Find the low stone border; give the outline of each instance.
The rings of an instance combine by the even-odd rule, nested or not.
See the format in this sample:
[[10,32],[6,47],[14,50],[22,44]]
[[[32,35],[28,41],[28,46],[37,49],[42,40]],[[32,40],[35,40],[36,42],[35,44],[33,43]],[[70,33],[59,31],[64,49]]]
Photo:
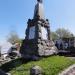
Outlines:
[[66,69],[62,72],[57,75],[75,75],[75,64]]

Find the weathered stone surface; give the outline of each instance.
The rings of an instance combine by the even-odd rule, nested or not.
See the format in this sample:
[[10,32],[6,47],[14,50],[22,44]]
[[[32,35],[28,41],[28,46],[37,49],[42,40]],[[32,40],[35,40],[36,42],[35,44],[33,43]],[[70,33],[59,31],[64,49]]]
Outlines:
[[39,35],[39,38],[41,38],[42,33],[41,35],[40,31],[38,35]]
[[39,56],[44,56],[44,49],[41,49],[39,50],[38,51]]
[[37,22],[39,25],[43,23],[40,21]]
[[41,44],[41,40],[39,38],[37,41],[38,44]]
[[43,69],[39,66],[33,66],[30,70],[30,75],[43,75],[44,74]]
[[49,43],[47,43],[46,44],[49,48]]
[[10,73],[6,73],[8,75],[12,75]]
[[38,19],[36,18],[41,19],[45,19],[44,13],[43,4],[39,2],[38,2],[35,7],[34,14],[34,19]]
[[56,46],[55,45],[53,41],[52,41],[48,42],[50,43],[50,47]]
[[[43,8],[41,4],[43,3],[39,4],[41,3],[37,3],[36,7],[35,5],[34,18],[33,19],[29,19],[28,21],[28,25],[26,31],[26,36],[25,41],[24,39],[20,50],[21,55],[25,58],[31,58],[33,55],[38,56],[45,56],[50,55],[55,53],[56,49],[53,41],[51,40],[50,39],[50,32],[49,21],[46,19],[44,19],[44,15],[40,13],[42,12],[41,11]],[[34,30],[35,34],[34,38],[31,38],[29,40],[29,37],[30,29],[34,27],[35,25],[35,30],[33,28],[31,31],[32,32],[34,31],[32,30]],[[31,33],[30,36],[32,37],[32,34],[34,33]],[[54,51],[51,51],[52,50]]]
[[0,71],[0,75],[8,75],[6,73],[1,70]]
[[45,57],[46,56],[57,54],[58,53],[54,50],[45,50],[44,55],[45,53]]
[[38,48],[39,50],[44,48],[43,47],[41,44],[40,44],[38,44]]
[[46,45],[45,41],[41,41],[41,45],[46,46]]
[[38,32],[41,32],[41,26],[42,25],[38,24]]

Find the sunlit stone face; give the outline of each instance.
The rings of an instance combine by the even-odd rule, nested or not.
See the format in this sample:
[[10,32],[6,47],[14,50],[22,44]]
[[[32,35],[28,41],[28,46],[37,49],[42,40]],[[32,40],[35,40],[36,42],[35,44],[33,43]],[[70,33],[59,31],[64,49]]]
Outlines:
[[48,38],[48,36],[47,29],[43,27],[41,27],[42,37],[42,39],[47,40]]
[[35,26],[34,26],[30,28],[29,33],[29,39],[34,39],[35,37]]

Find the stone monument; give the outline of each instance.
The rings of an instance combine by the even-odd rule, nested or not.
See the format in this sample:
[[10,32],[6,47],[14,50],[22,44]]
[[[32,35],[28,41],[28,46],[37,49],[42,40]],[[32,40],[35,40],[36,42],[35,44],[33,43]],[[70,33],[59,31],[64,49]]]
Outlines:
[[45,19],[44,10],[43,4],[43,0],[37,0],[37,4],[35,6],[34,14],[33,19],[29,19],[27,25],[28,23],[26,31],[26,36],[22,43],[22,45],[20,49],[20,52],[23,57],[29,56],[28,57],[35,55],[33,56],[47,56],[51,55],[55,53],[57,53],[57,49],[54,44],[55,43],[51,40],[50,33],[50,27],[48,19]]

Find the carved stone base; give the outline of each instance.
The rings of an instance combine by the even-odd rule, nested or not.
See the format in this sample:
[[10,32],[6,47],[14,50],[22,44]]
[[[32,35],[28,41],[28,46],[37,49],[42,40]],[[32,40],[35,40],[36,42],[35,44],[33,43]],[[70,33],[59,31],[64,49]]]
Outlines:
[[[33,20],[29,19],[28,22],[28,26],[26,30],[26,34],[25,41],[24,39],[21,47],[20,52],[22,56],[22,57],[26,58],[24,57],[29,58],[32,56],[47,56],[55,54],[57,54],[57,51],[58,53],[56,46],[55,48],[54,42],[50,40],[50,29],[48,20],[38,19],[39,20],[35,19],[31,19]],[[33,36],[33,32],[34,34],[34,39]]]
[[30,41],[26,40],[23,40],[22,47],[21,45],[21,50],[20,51],[23,57],[29,57],[34,55],[39,56],[47,56],[55,54],[57,54],[58,51],[53,42],[51,41],[37,40],[39,41],[35,40],[28,40]]

